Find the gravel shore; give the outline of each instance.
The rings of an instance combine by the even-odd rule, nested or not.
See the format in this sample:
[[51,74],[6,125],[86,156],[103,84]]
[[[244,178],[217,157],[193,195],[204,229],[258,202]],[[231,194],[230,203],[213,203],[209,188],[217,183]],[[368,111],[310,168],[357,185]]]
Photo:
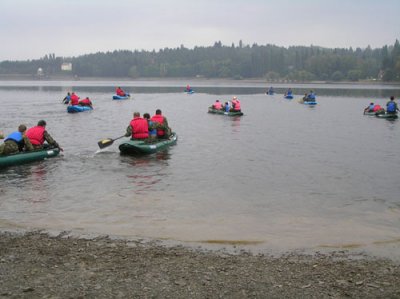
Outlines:
[[400,264],[394,261],[351,254],[343,251],[325,254],[304,255],[292,253],[277,257],[243,252],[236,254],[219,251],[209,251],[195,250],[181,246],[169,247],[152,242],[113,240],[107,237],[88,239],[76,238],[61,234],[55,237],[39,232],[21,234],[2,232],[0,236],[0,297],[5,298],[332,298],[400,298]]

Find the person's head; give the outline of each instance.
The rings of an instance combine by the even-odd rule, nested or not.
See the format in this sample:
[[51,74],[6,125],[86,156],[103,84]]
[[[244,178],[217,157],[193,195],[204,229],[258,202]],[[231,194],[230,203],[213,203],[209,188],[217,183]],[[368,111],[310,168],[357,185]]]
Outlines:
[[21,133],[25,132],[27,129],[26,125],[22,124],[20,124],[18,128],[18,131]]
[[237,100],[237,97],[235,96],[234,95],[233,100]]
[[394,96],[391,96],[390,99],[392,102],[394,100]]
[[37,126],[40,126],[45,127],[46,125],[46,121],[44,120],[40,120],[39,122],[38,120]]
[[145,119],[149,120],[150,118],[150,114],[148,113],[144,113],[143,116]]
[[219,100],[216,100],[216,102],[219,102]]
[[372,103],[371,101],[370,105],[374,105],[373,101]]
[[156,110],[156,115],[161,115],[162,113],[163,112],[159,109]]
[[140,113],[138,112],[134,112],[133,115],[134,118],[136,118],[140,117]]

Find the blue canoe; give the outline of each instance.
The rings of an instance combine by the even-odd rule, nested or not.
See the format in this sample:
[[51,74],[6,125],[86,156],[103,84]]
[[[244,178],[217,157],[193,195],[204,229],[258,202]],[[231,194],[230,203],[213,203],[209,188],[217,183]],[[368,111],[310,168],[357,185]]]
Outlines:
[[71,105],[67,107],[67,112],[70,113],[74,113],[88,111],[92,110],[94,109],[88,106],[73,105],[72,107]]
[[113,100],[125,100],[130,98],[130,94],[128,94],[125,96],[113,95]]
[[285,95],[284,98],[287,99],[293,99],[293,95]]

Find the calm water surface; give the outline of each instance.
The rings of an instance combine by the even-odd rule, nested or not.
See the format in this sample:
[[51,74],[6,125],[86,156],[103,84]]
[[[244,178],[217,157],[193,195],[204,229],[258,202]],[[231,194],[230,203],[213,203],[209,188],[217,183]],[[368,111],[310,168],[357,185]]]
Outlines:
[[[1,118],[0,129],[10,134],[21,122],[33,127],[39,119],[46,119],[48,132],[65,148],[63,155],[46,161],[0,170],[0,229],[28,229],[65,230],[80,234],[103,234],[131,238],[153,238],[209,246],[221,247],[235,244],[246,249],[271,252],[294,250],[354,249],[392,258],[400,258],[400,121],[390,121],[362,115],[362,110],[372,100],[384,105],[390,95],[400,96],[400,88],[384,86],[291,86],[298,98],[286,101],[281,94],[270,96],[263,94],[267,87],[248,83],[218,85],[210,83],[200,85],[192,96],[180,92],[187,82],[168,83],[153,81],[131,84],[127,89],[134,95],[133,100],[119,101],[110,100],[117,82],[1,82],[0,87]],[[96,144],[100,139],[123,135],[134,111],[154,113],[157,108],[162,109],[174,131],[178,133],[178,143],[167,151],[144,157],[119,156],[118,141],[101,152]],[[234,94],[241,99],[244,117],[232,118],[207,113],[207,107],[217,99],[230,100]],[[93,100],[95,109],[91,112],[68,114],[61,100],[70,89],[82,97],[89,96]],[[318,106],[310,107],[299,104],[297,99],[310,88],[316,89]],[[283,93],[287,86],[282,85],[275,88]]]

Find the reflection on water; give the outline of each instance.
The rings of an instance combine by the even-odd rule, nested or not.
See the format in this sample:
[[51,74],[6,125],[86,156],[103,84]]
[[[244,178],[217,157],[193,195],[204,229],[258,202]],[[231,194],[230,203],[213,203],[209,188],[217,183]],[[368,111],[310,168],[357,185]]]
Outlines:
[[[303,248],[339,247],[360,244],[360,249],[389,256],[400,255],[399,244],[391,241],[399,239],[400,229],[398,221],[400,215],[398,173],[400,165],[400,120],[388,121],[361,114],[372,98],[384,106],[388,94],[399,94],[399,89],[385,87],[378,89],[355,86],[316,86],[318,106],[299,105],[297,97],[292,101],[284,100],[281,94],[270,96],[262,94],[265,84],[241,83],[219,86],[204,83],[190,96],[181,92],[182,81],[171,84],[153,82],[140,86],[130,81],[127,89],[134,92],[133,100],[113,101],[114,82],[92,84],[85,86],[83,82],[21,86],[0,84],[0,97],[3,111],[0,127],[7,135],[21,123],[33,126],[42,118],[47,121],[47,129],[64,149],[63,155],[43,161],[0,170],[0,226],[68,230],[132,237],[144,237],[214,244],[237,244],[254,248],[285,250]],[[162,109],[171,127],[180,136],[177,145],[153,155],[137,157],[121,156],[118,147],[120,140],[100,152],[97,144],[102,138],[124,134],[134,111],[154,113],[157,108]],[[60,100],[71,88],[94,99],[95,109],[89,113],[68,114]],[[240,118],[209,114],[206,109],[218,98],[230,99],[234,94],[240,98],[244,115]],[[299,97],[311,86],[298,86],[291,87]],[[273,86],[282,93],[288,86]]]

